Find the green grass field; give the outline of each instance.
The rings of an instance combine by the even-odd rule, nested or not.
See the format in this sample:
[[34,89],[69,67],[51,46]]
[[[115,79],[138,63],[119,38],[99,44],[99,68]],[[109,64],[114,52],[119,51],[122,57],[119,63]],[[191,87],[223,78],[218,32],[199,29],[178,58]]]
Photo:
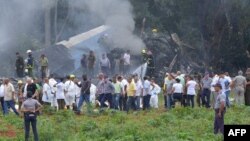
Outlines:
[[[136,113],[130,113],[106,111],[100,114],[97,113],[92,115],[76,115],[71,111],[61,111],[56,113],[44,114],[38,117],[38,125],[39,137],[41,141],[119,141],[210,141],[222,141],[222,135],[213,135],[213,125],[214,113],[213,109],[197,108],[192,109],[188,108],[178,107],[170,111],[166,111],[162,109],[147,111],[148,112],[143,111]],[[24,141],[23,118],[16,117],[12,112],[10,115],[3,117],[1,113],[0,120],[0,141]],[[250,124],[250,107],[233,107],[228,109],[225,118],[225,124]],[[9,137],[5,135],[10,130],[16,131],[14,137]]]

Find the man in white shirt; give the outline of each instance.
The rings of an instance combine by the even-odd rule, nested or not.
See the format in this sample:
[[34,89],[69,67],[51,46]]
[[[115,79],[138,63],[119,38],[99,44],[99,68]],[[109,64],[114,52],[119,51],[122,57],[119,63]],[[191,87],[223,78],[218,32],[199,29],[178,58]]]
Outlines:
[[144,77],[143,88],[143,110],[149,109],[150,107],[150,100],[151,96],[150,91],[150,83],[147,76]]
[[230,77],[225,75],[225,73],[223,72],[221,73],[220,74],[218,82],[221,84],[222,88],[222,90],[226,95],[226,105],[229,109],[230,106],[230,102],[229,100],[230,90],[231,92],[230,86],[232,81]]
[[15,114],[19,116],[19,114],[16,109],[15,106],[15,101],[14,103],[15,98],[14,96],[15,92],[14,87],[10,82],[8,78],[7,77],[4,81],[4,115],[8,114],[8,107],[10,107],[15,113]]
[[52,93],[52,88],[49,84],[49,82],[48,78],[45,78],[44,81],[43,90],[43,94],[42,98],[43,104],[47,105],[51,105],[51,101],[53,96]]
[[123,58],[124,60],[124,68],[125,72],[129,73],[130,71],[130,50],[126,50],[128,51],[124,54]]
[[59,83],[58,83],[55,85],[56,89],[56,97],[58,105],[58,109],[61,110],[63,110],[65,106],[65,96],[64,91],[65,87],[63,82],[63,78],[61,78]]
[[100,60],[100,67],[101,71],[103,74],[108,76],[109,74],[110,68],[111,66],[109,58],[105,55],[107,54],[102,54],[102,58]]

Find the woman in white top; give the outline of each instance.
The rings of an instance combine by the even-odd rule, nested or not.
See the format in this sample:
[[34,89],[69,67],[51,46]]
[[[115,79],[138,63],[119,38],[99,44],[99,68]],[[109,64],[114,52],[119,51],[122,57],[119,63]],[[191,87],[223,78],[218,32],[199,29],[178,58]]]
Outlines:
[[174,101],[178,101],[181,102],[182,98],[183,90],[183,86],[180,82],[180,79],[178,78],[177,77],[176,81],[175,85],[174,83],[172,89],[173,97]]
[[196,81],[194,81],[192,76],[188,76],[188,80],[186,85],[187,89],[187,103],[189,107],[190,105],[190,100],[191,102],[192,108],[194,108],[194,97],[196,94],[196,89],[197,85]]
[[152,78],[151,82],[150,91],[151,96],[150,99],[150,106],[154,108],[158,108],[158,95],[161,91],[161,90],[160,86],[156,84],[154,80]]

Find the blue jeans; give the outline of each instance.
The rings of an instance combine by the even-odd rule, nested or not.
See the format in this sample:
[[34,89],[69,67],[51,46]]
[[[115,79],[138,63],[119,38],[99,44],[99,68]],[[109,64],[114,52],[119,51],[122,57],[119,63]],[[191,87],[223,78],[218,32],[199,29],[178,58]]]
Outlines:
[[109,101],[108,102],[110,106],[111,109],[113,107],[112,100],[112,94],[110,93],[105,93],[107,94],[103,94],[99,95],[102,96],[100,98],[101,102],[100,100],[101,106],[101,108],[105,107],[105,101]]
[[135,99],[136,110],[140,110],[140,96],[136,96]]
[[[194,95],[187,95],[187,102],[188,106],[192,106],[193,109],[194,107]],[[191,103],[190,104],[190,102],[191,102]]]
[[210,107],[210,97],[211,91],[209,89],[205,88],[204,88],[202,92],[202,104],[208,108]]
[[120,95],[118,92],[117,94],[115,94],[112,96],[113,106],[112,108],[116,109],[120,109],[118,108],[120,104],[119,105]]
[[170,109],[171,109],[171,108],[173,104],[173,99],[172,94],[167,94],[166,98],[167,96],[167,108]]
[[20,115],[19,114],[16,109],[15,106],[14,100],[9,100],[11,101],[4,101],[4,115],[7,114],[8,114],[8,107],[9,107],[14,111],[16,115]]
[[33,115],[32,113],[28,114],[30,113],[25,113],[24,116],[25,133],[25,141],[28,141],[29,140],[30,124],[31,124],[34,136],[34,141],[39,141],[38,136],[36,124],[37,122],[36,116],[33,112]]
[[150,109],[150,101],[151,95],[147,94],[146,96],[143,96],[143,110],[148,109]]
[[80,96],[79,102],[77,107],[77,111],[80,112],[81,111],[81,107],[82,107],[84,101],[86,101],[87,105],[87,109],[89,113],[90,111],[90,94],[88,94],[82,93]]
[[1,107],[4,114],[4,97],[0,97]]
[[225,92],[226,96],[226,105],[229,109],[230,105],[229,97],[230,95],[230,90],[229,90]]

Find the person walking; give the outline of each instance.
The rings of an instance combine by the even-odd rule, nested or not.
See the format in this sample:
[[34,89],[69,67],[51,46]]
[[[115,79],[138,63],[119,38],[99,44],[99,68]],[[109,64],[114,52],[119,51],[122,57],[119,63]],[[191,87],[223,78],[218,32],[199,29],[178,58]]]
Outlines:
[[78,84],[77,84],[81,89],[80,97],[79,102],[77,106],[77,113],[80,114],[83,103],[85,101],[87,105],[87,110],[89,114],[91,112],[90,109],[91,111],[90,107],[91,109],[90,105],[91,107],[90,102],[90,92],[91,82],[88,78],[87,75],[83,75],[82,78],[83,79],[80,85]]
[[103,81],[104,89],[104,95],[101,100],[101,106],[102,108],[105,107],[105,102],[108,101],[110,108],[113,108],[112,97],[113,92],[114,94],[115,89],[112,83],[107,76],[104,76],[104,83]]
[[214,108],[215,110],[214,127],[214,134],[218,134],[219,133],[224,134],[224,117],[226,110],[225,104],[226,102],[226,95],[224,91],[222,89],[222,85],[219,83],[218,83],[214,85],[215,90],[218,94],[217,98],[216,99]]
[[8,78],[7,77],[4,81],[4,115],[7,115],[9,110],[9,107],[14,111],[17,116],[19,116],[19,114],[16,108],[15,107],[15,90],[13,84],[11,83],[10,82]]
[[247,82],[245,77],[241,75],[243,75],[243,73],[244,72],[240,71],[238,72],[238,76],[235,77],[232,82],[232,86],[234,87],[235,91],[235,103],[238,105],[245,105],[244,95],[246,88]]
[[25,66],[23,57],[18,53],[20,52],[17,52],[16,55],[16,60],[15,65],[16,73],[17,77],[22,78],[24,75],[24,66]]
[[24,101],[21,107],[21,110],[24,114],[24,119],[25,135],[25,141],[27,141],[29,140],[30,124],[31,124],[34,137],[34,141],[39,141],[39,139],[37,129],[37,117],[36,113],[42,108],[42,105],[36,100],[31,97],[33,96],[32,92],[28,91],[27,94],[27,100]]

